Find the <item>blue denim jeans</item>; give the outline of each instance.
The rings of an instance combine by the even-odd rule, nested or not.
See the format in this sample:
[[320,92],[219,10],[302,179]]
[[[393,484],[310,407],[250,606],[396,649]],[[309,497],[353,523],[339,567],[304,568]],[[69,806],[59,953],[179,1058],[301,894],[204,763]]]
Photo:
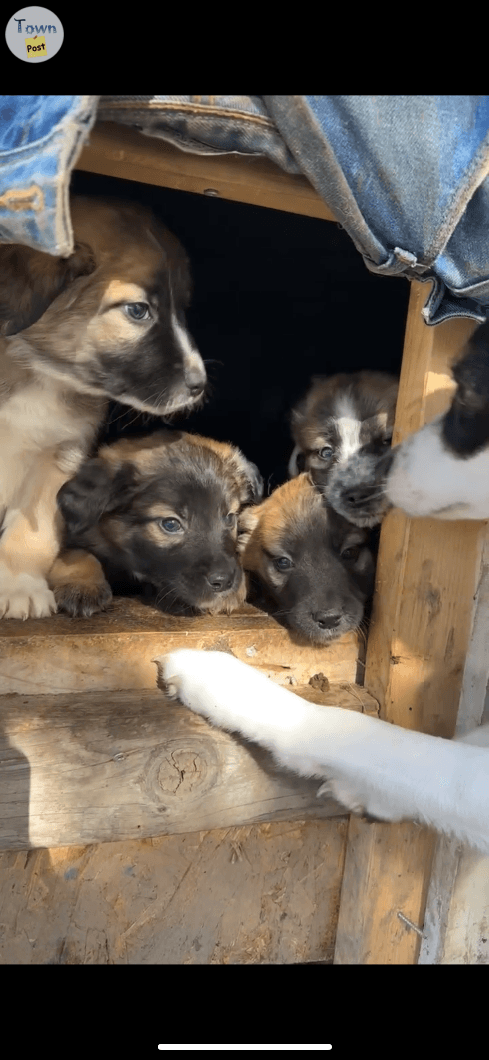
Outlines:
[[19,243],[60,256],[66,256],[73,252],[73,235],[69,209],[69,198],[68,194],[71,172],[88,133],[95,120],[98,96],[0,96],[0,243]]
[[174,143],[184,151],[211,155],[233,153],[268,157],[287,172],[305,174],[352,239],[370,271],[387,276],[403,276],[431,283],[423,316],[430,325],[456,315],[485,320],[489,304],[489,158],[489,96],[109,96],[99,97],[39,96],[0,97],[0,241],[25,243],[54,254],[68,254],[73,246],[67,194],[71,169],[96,117],[103,120],[118,121]]

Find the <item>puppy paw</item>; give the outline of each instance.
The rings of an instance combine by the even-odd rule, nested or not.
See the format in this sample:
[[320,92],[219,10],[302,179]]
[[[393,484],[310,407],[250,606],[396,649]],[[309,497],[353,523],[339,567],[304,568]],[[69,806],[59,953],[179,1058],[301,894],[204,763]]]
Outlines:
[[333,799],[341,805],[350,813],[360,817],[370,823],[394,820],[387,809],[383,812],[379,812],[379,806],[374,806],[372,798],[355,790],[352,782],[344,779],[330,778],[321,785],[317,792],[317,797],[325,796]]
[[0,618],[24,620],[28,618],[40,618],[47,617],[56,612],[57,607],[54,595],[44,579],[25,573],[15,574],[4,568],[0,573]]
[[68,614],[72,617],[83,617],[88,618],[98,612],[105,611],[112,599],[112,593],[109,584],[105,582],[97,585],[75,584],[59,585],[55,587],[54,594],[58,609]]
[[236,698],[237,683],[240,678],[242,683],[244,667],[231,655],[225,652],[210,652],[187,649],[182,649],[153,659],[157,666],[157,686],[171,699],[178,698],[183,704],[195,712],[208,718],[217,725],[234,728],[235,716],[233,710],[233,703]]

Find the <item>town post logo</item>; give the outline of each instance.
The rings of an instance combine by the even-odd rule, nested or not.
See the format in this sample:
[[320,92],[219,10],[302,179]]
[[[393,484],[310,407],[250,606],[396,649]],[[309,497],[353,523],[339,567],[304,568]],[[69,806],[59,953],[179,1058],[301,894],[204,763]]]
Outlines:
[[32,64],[45,61],[54,56],[59,50],[63,42],[64,34],[63,27],[58,17],[51,10],[41,7],[33,6],[21,9],[14,14],[7,24],[5,35],[7,44],[11,52],[19,58]]

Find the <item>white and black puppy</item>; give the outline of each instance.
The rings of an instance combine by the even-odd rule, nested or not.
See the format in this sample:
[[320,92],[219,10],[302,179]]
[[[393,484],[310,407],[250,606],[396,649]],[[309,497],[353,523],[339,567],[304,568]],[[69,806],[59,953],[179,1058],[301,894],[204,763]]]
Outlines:
[[319,706],[303,699],[226,653],[188,650],[183,649],[155,659],[158,667],[158,683],[164,691],[216,725],[254,741],[271,751],[280,765],[300,775],[323,780],[317,795],[330,794],[350,811],[384,821],[414,820],[489,853],[489,726],[480,727],[457,742],[411,731],[365,715],[337,707]]
[[362,371],[357,373],[314,378],[306,395],[292,411],[291,424],[295,447],[288,465],[291,478],[303,470],[309,471],[314,485],[324,493],[330,505],[344,518],[360,527],[371,527],[380,523],[389,505],[385,495],[385,482],[388,466],[385,462],[386,451],[391,443],[399,384],[394,376],[380,372]]
[[392,452],[386,486],[386,500],[413,517],[428,517],[448,520],[489,518],[489,323],[485,323],[476,331],[466,347],[462,357],[452,370],[457,387],[449,410],[424,427]]

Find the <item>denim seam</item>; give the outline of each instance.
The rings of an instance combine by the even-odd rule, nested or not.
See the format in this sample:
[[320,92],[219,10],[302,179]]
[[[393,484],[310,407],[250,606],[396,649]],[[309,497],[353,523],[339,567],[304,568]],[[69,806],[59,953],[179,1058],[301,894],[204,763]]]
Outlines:
[[252,115],[240,110],[226,109],[218,107],[213,108],[209,105],[203,105],[189,104],[184,102],[180,103],[149,102],[144,106],[130,102],[100,104],[99,111],[107,111],[123,109],[129,109],[143,116],[152,111],[158,111],[175,112],[176,116],[182,109],[188,114],[217,118],[222,117],[238,118],[244,121],[272,128],[276,131],[274,122],[269,118],[258,115]]
[[[80,121],[80,112],[87,111],[86,125],[89,130],[96,117],[96,107],[99,96],[83,96],[79,106],[75,111],[68,109],[59,123],[51,128],[47,135],[32,141],[32,142],[21,147],[0,151],[0,164],[5,159],[10,162],[10,160],[15,161],[16,157],[31,152],[37,153],[42,146],[49,146],[50,141],[54,140],[64,128],[67,122]],[[90,115],[89,110],[91,105],[94,107],[94,114]],[[87,121],[90,116],[93,120],[91,122]]]

